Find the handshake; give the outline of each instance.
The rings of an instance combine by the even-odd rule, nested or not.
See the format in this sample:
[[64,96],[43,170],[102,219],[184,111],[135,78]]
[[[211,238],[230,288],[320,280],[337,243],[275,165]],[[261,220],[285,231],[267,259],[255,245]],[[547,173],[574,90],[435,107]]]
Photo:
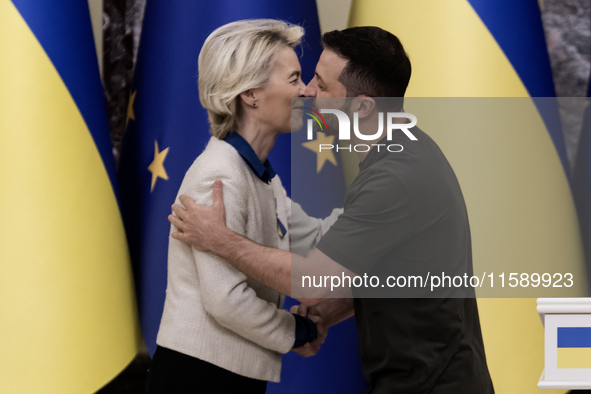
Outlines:
[[298,305],[293,305],[290,309],[291,313],[306,317],[314,322],[317,328],[317,339],[314,340],[296,348],[292,348],[291,351],[303,357],[315,356],[324,342],[328,332],[328,328],[320,314],[320,310],[315,306],[308,306],[305,304],[300,304]]
[[297,348],[290,350],[303,357],[315,356],[324,342],[328,332],[328,328],[352,316],[353,314],[353,302],[351,298],[333,298],[331,299],[326,299],[321,302],[311,306],[304,303],[292,306],[289,312],[306,317],[313,321],[317,326],[317,330],[318,334],[317,339]]

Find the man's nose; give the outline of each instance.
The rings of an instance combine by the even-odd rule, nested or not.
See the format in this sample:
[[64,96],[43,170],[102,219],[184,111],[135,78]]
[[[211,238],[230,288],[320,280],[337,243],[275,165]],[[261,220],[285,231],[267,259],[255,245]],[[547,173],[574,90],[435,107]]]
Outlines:
[[316,97],[317,93],[317,87],[315,82],[315,78],[309,82],[304,91],[304,96],[307,97]]

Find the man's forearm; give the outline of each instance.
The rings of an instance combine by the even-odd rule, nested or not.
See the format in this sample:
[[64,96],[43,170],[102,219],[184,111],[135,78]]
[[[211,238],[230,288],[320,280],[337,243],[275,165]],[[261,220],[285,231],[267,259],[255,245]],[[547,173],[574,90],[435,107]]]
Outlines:
[[[218,240],[213,244],[208,249],[242,272],[260,283],[285,295],[292,296],[292,261],[298,266],[303,266],[310,263],[306,258],[289,252],[260,245],[244,237],[229,229],[225,228],[223,232],[211,238]],[[304,303],[311,306],[325,300],[323,298],[312,298],[313,296],[320,297],[320,294],[304,294],[305,298],[293,297]]]
[[[198,205],[189,197],[182,195],[178,198],[184,205],[173,204],[172,208],[173,214],[169,215],[168,220],[179,230],[171,232],[171,237],[178,240],[189,244],[201,251],[211,251],[247,275],[260,283],[287,295],[292,296],[292,276],[298,278],[333,275],[354,275],[350,271],[340,265],[318,250],[314,250],[308,257],[304,257],[284,251],[259,245],[251,241],[226,227],[225,212],[223,202],[223,191],[221,181],[216,181],[213,186],[212,198],[213,202],[211,206],[205,207]],[[318,303],[319,299],[338,295],[333,288],[323,287],[304,288],[299,280],[296,298],[311,306]],[[350,293],[350,289],[340,287],[338,291],[346,297]],[[297,268],[295,272],[291,272],[293,267]]]
[[229,229],[225,228],[224,233],[214,238],[218,241],[210,245],[210,250],[235,267],[260,283],[279,292],[287,295],[291,295],[291,253],[282,250],[266,247],[256,243],[244,237]]
[[[328,297],[335,297],[335,299],[346,299],[351,296],[351,289],[347,287],[340,287],[333,290],[328,287],[312,288],[297,288],[297,295],[292,295],[292,274],[299,278],[303,275],[332,275],[341,274],[345,269],[320,252],[316,250],[307,258],[289,252],[260,245],[246,238],[227,228],[223,228],[220,233],[210,238],[216,240],[212,244],[208,245],[208,249],[247,275],[260,283],[281,293],[292,297],[309,306],[315,305],[323,301]],[[342,309],[341,314],[347,314],[343,319],[349,317],[352,313],[352,301],[349,307],[346,302],[338,306]],[[351,275],[351,271],[346,271],[347,275]],[[291,269],[296,268],[295,272]]]

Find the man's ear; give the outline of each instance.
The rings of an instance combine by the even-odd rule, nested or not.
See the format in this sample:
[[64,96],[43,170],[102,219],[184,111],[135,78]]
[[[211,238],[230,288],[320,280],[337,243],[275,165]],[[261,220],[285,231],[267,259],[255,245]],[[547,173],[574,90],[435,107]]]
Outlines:
[[256,95],[254,91],[254,89],[249,89],[239,94],[239,96],[242,101],[247,105],[252,107],[256,105]]
[[359,96],[354,99],[351,107],[353,112],[357,112],[359,117],[360,118],[364,118],[370,115],[374,110],[376,105],[375,101],[372,97],[364,96]]

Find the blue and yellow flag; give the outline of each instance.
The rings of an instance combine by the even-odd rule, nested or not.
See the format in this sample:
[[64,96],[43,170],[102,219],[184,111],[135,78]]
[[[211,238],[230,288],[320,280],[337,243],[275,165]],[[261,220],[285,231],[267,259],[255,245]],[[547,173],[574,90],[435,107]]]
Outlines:
[[[511,119],[499,118],[485,127],[458,134],[458,128],[418,122],[420,126],[437,141],[457,174],[465,199],[470,219],[475,273],[490,272],[497,274],[514,272],[515,264],[529,263],[528,272],[572,272],[579,282],[584,278],[583,255],[567,170],[563,139],[554,107],[546,101],[533,100],[530,104],[519,100],[520,111]],[[353,0],[349,22],[351,26],[374,25],[388,30],[399,37],[411,60],[413,69],[407,95],[411,97],[533,97],[555,96],[538,2],[531,0],[453,0],[447,1]],[[543,329],[537,317],[535,299],[479,299],[482,328],[489,367],[497,393],[524,393],[537,392],[536,384],[543,369]],[[513,128],[504,127],[505,122],[522,122],[525,126],[516,134]],[[450,112],[449,117],[462,124],[465,118],[461,112]]]
[[591,369],[591,327],[557,327],[557,368],[562,369],[584,368],[585,369]]
[[573,189],[578,212],[581,230],[586,257],[587,277],[591,289],[591,76],[586,100],[584,117],[578,145],[573,180]]
[[[272,18],[285,20],[303,26],[306,32],[303,44],[295,50],[300,56],[304,82],[311,80],[320,52],[320,32],[315,0],[280,2],[273,0],[222,0],[218,1],[201,0],[188,2],[151,1],[147,3],[140,47],[128,112],[128,128],[123,146],[119,170],[123,211],[134,267],[142,332],[149,352],[153,354],[164,303],[166,286],[168,240],[170,227],[167,217],[186,171],[205,147],[210,137],[206,111],[200,105],[197,86],[197,61],[199,52],[207,36],[217,27],[235,20],[254,18]],[[314,363],[293,354],[284,357],[282,384],[269,384],[268,392],[286,393],[297,392],[361,392],[364,383],[358,363],[354,321],[330,333],[328,343],[321,352],[324,361]],[[268,158],[290,194],[290,136],[280,136]],[[324,349],[332,347],[335,351],[344,346],[351,350],[334,354]],[[346,365],[347,376],[343,379],[342,365]],[[344,339],[337,333],[343,329]]]
[[87,2],[72,0],[46,2],[15,0],[0,2],[0,87],[0,166],[3,170],[0,198],[0,337],[3,343],[0,355],[0,393],[87,393],[96,391],[119,373],[135,356],[140,342],[131,270],[125,236],[114,188],[114,163]]

